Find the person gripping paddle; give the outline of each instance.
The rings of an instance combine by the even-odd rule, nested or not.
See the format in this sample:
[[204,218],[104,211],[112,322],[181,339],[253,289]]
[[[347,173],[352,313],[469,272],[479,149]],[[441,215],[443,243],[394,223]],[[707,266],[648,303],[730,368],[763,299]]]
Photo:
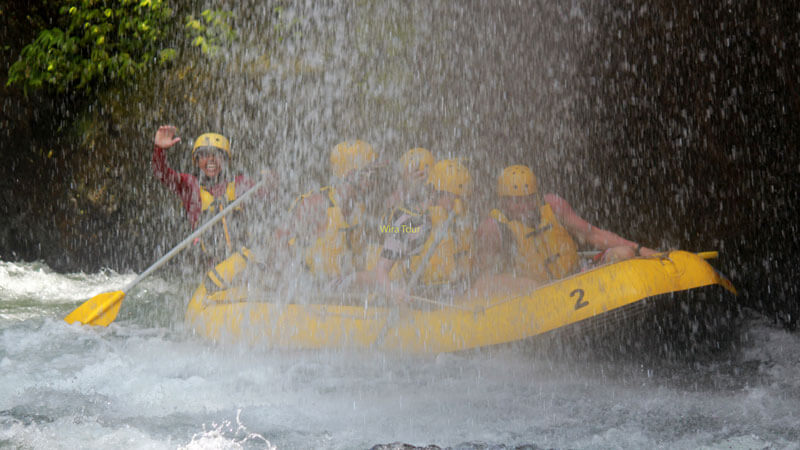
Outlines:
[[[159,126],[155,136],[152,163],[153,173],[161,183],[179,196],[193,230],[216,214],[254,185],[254,181],[245,175],[235,174],[230,168],[230,160],[232,155],[230,142],[225,136],[215,133],[204,133],[195,140],[192,149],[192,159],[196,170],[195,174],[177,172],[168,165],[165,151],[181,141],[176,135],[176,127],[169,125]],[[221,220],[220,224],[195,243],[207,257],[213,261],[222,259],[243,245],[244,233],[244,225],[236,223],[236,217],[226,217]],[[275,186],[275,174],[266,171],[267,186]]]

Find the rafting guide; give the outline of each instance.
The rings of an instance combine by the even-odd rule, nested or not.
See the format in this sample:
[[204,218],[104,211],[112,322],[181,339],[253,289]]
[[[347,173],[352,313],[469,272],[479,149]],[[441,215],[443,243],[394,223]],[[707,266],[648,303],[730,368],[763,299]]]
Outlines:
[[[255,184],[251,178],[242,174],[235,174],[230,167],[230,161],[232,154],[230,141],[223,135],[212,132],[206,132],[195,139],[191,153],[192,161],[196,170],[194,174],[178,172],[168,166],[165,151],[181,141],[176,135],[176,127],[169,125],[159,126],[155,136],[152,163],[153,174],[162,184],[179,196],[193,230],[221,211]],[[196,239],[193,247],[199,249],[202,258],[208,262],[218,262],[244,246],[247,239],[247,234],[241,207],[229,216],[222,218],[219,224]],[[274,184],[274,175],[268,172],[262,174]],[[262,196],[267,197],[266,190]]]

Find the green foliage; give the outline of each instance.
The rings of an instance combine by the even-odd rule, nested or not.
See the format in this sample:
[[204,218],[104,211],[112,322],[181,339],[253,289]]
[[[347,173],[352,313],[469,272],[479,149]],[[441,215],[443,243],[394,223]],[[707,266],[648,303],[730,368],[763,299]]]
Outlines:
[[19,58],[9,69],[8,84],[21,83],[26,91],[30,88],[51,88],[61,92],[73,89],[88,92],[97,84],[110,81],[130,81],[147,69],[176,60],[177,50],[165,44],[188,38],[206,54],[212,57],[221,45],[234,37],[234,33],[228,23],[232,13],[209,10],[203,12],[202,21],[187,18],[186,34],[174,25],[173,13],[164,0],[66,0],[60,10],[59,27],[41,31],[34,42],[24,47]]
[[200,19],[193,16],[187,16],[185,28],[187,33],[191,40],[192,46],[200,48],[203,53],[211,56],[215,56],[222,45],[236,38],[236,35],[229,23],[232,17],[232,13],[227,11],[211,10],[206,10],[202,12]]
[[299,18],[295,17],[291,21],[287,21],[284,17],[284,8],[281,6],[276,6],[273,10],[275,18],[275,25],[272,27],[278,42],[283,42],[288,37],[300,38],[301,34],[298,28],[300,22]]
[[172,12],[161,0],[145,0],[138,2],[123,0],[108,3],[95,0],[68,0],[60,10],[65,26],[42,31],[33,43],[23,48],[19,60],[10,67],[8,83],[23,82],[26,87],[37,88],[47,84],[61,91],[71,88],[86,89],[95,81],[107,77],[127,80],[143,69],[153,60],[164,37]]

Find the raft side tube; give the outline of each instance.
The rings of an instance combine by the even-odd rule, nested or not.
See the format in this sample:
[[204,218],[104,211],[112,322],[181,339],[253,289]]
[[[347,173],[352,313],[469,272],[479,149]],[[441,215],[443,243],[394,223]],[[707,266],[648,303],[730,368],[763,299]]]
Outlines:
[[[519,341],[597,317],[650,298],[717,284],[735,295],[734,286],[698,255],[682,251],[674,251],[658,257],[632,259],[582,272],[540,287],[530,293],[514,297],[503,295],[488,298],[470,299],[459,307],[443,307],[431,310],[401,309],[339,305],[266,302],[248,301],[246,290],[231,288],[209,293],[204,282],[196,289],[187,311],[187,320],[197,333],[215,341],[225,337],[280,348],[379,348],[384,350],[417,353],[449,352]],[[237,272],[223,266],[216,273],[231,274],[224,282],[231,284]]]

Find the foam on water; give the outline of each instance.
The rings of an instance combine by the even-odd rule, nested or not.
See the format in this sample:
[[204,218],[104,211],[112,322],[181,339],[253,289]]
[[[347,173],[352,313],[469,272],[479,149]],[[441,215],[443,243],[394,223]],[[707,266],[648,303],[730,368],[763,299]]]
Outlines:
[[84,300],[104,291],[120,289],[136,276],[131,274],[120,275],[112,271],[105,271],[93,274],[76,273],[72,274],[61,274],[53,272],[49,267],[40,263],[17,263],[0,261],[0,302],[15,301],[34,299],[38,302],[59,303],[64,303]]
[[[248,433],[246,427],[241,423],[240,418],[241,410],[239,410],[236,417],[235,426],[231,422],[226,420],[219,424],[212,424],[211,429],[195,434],[187,445],[179,447],[180,450],[239,449],[251,446],[255,446],[269,450],[273,450],[278,449],[262,436],[256,433]],[[232,434],[242,436],[231,438],[225,436]]]
[[[214,345],[196,338],[180,327],[152,327],[134,316],[101,329],[66,324],[49,309],[42,309],[39,317],[0,323],[0,445],[47,448],[363,448],[394,442],[475,448],[490,445],[590,448],[634,448],[666,446],[672,448],[799,448],[800,335],[776,328],[757,316],[747,318],[745,348],[699,362],[661,362],[644,366],[634,358],[606,361],[590,354],[565,355],[531,352],[527,345],[464,354],[421,357],[375,353],[268,351],[235,345]],[[131,308],[157,294],[146,291],[123,308]],[[38,268],[30,268],[32,278],[39,277]]]

